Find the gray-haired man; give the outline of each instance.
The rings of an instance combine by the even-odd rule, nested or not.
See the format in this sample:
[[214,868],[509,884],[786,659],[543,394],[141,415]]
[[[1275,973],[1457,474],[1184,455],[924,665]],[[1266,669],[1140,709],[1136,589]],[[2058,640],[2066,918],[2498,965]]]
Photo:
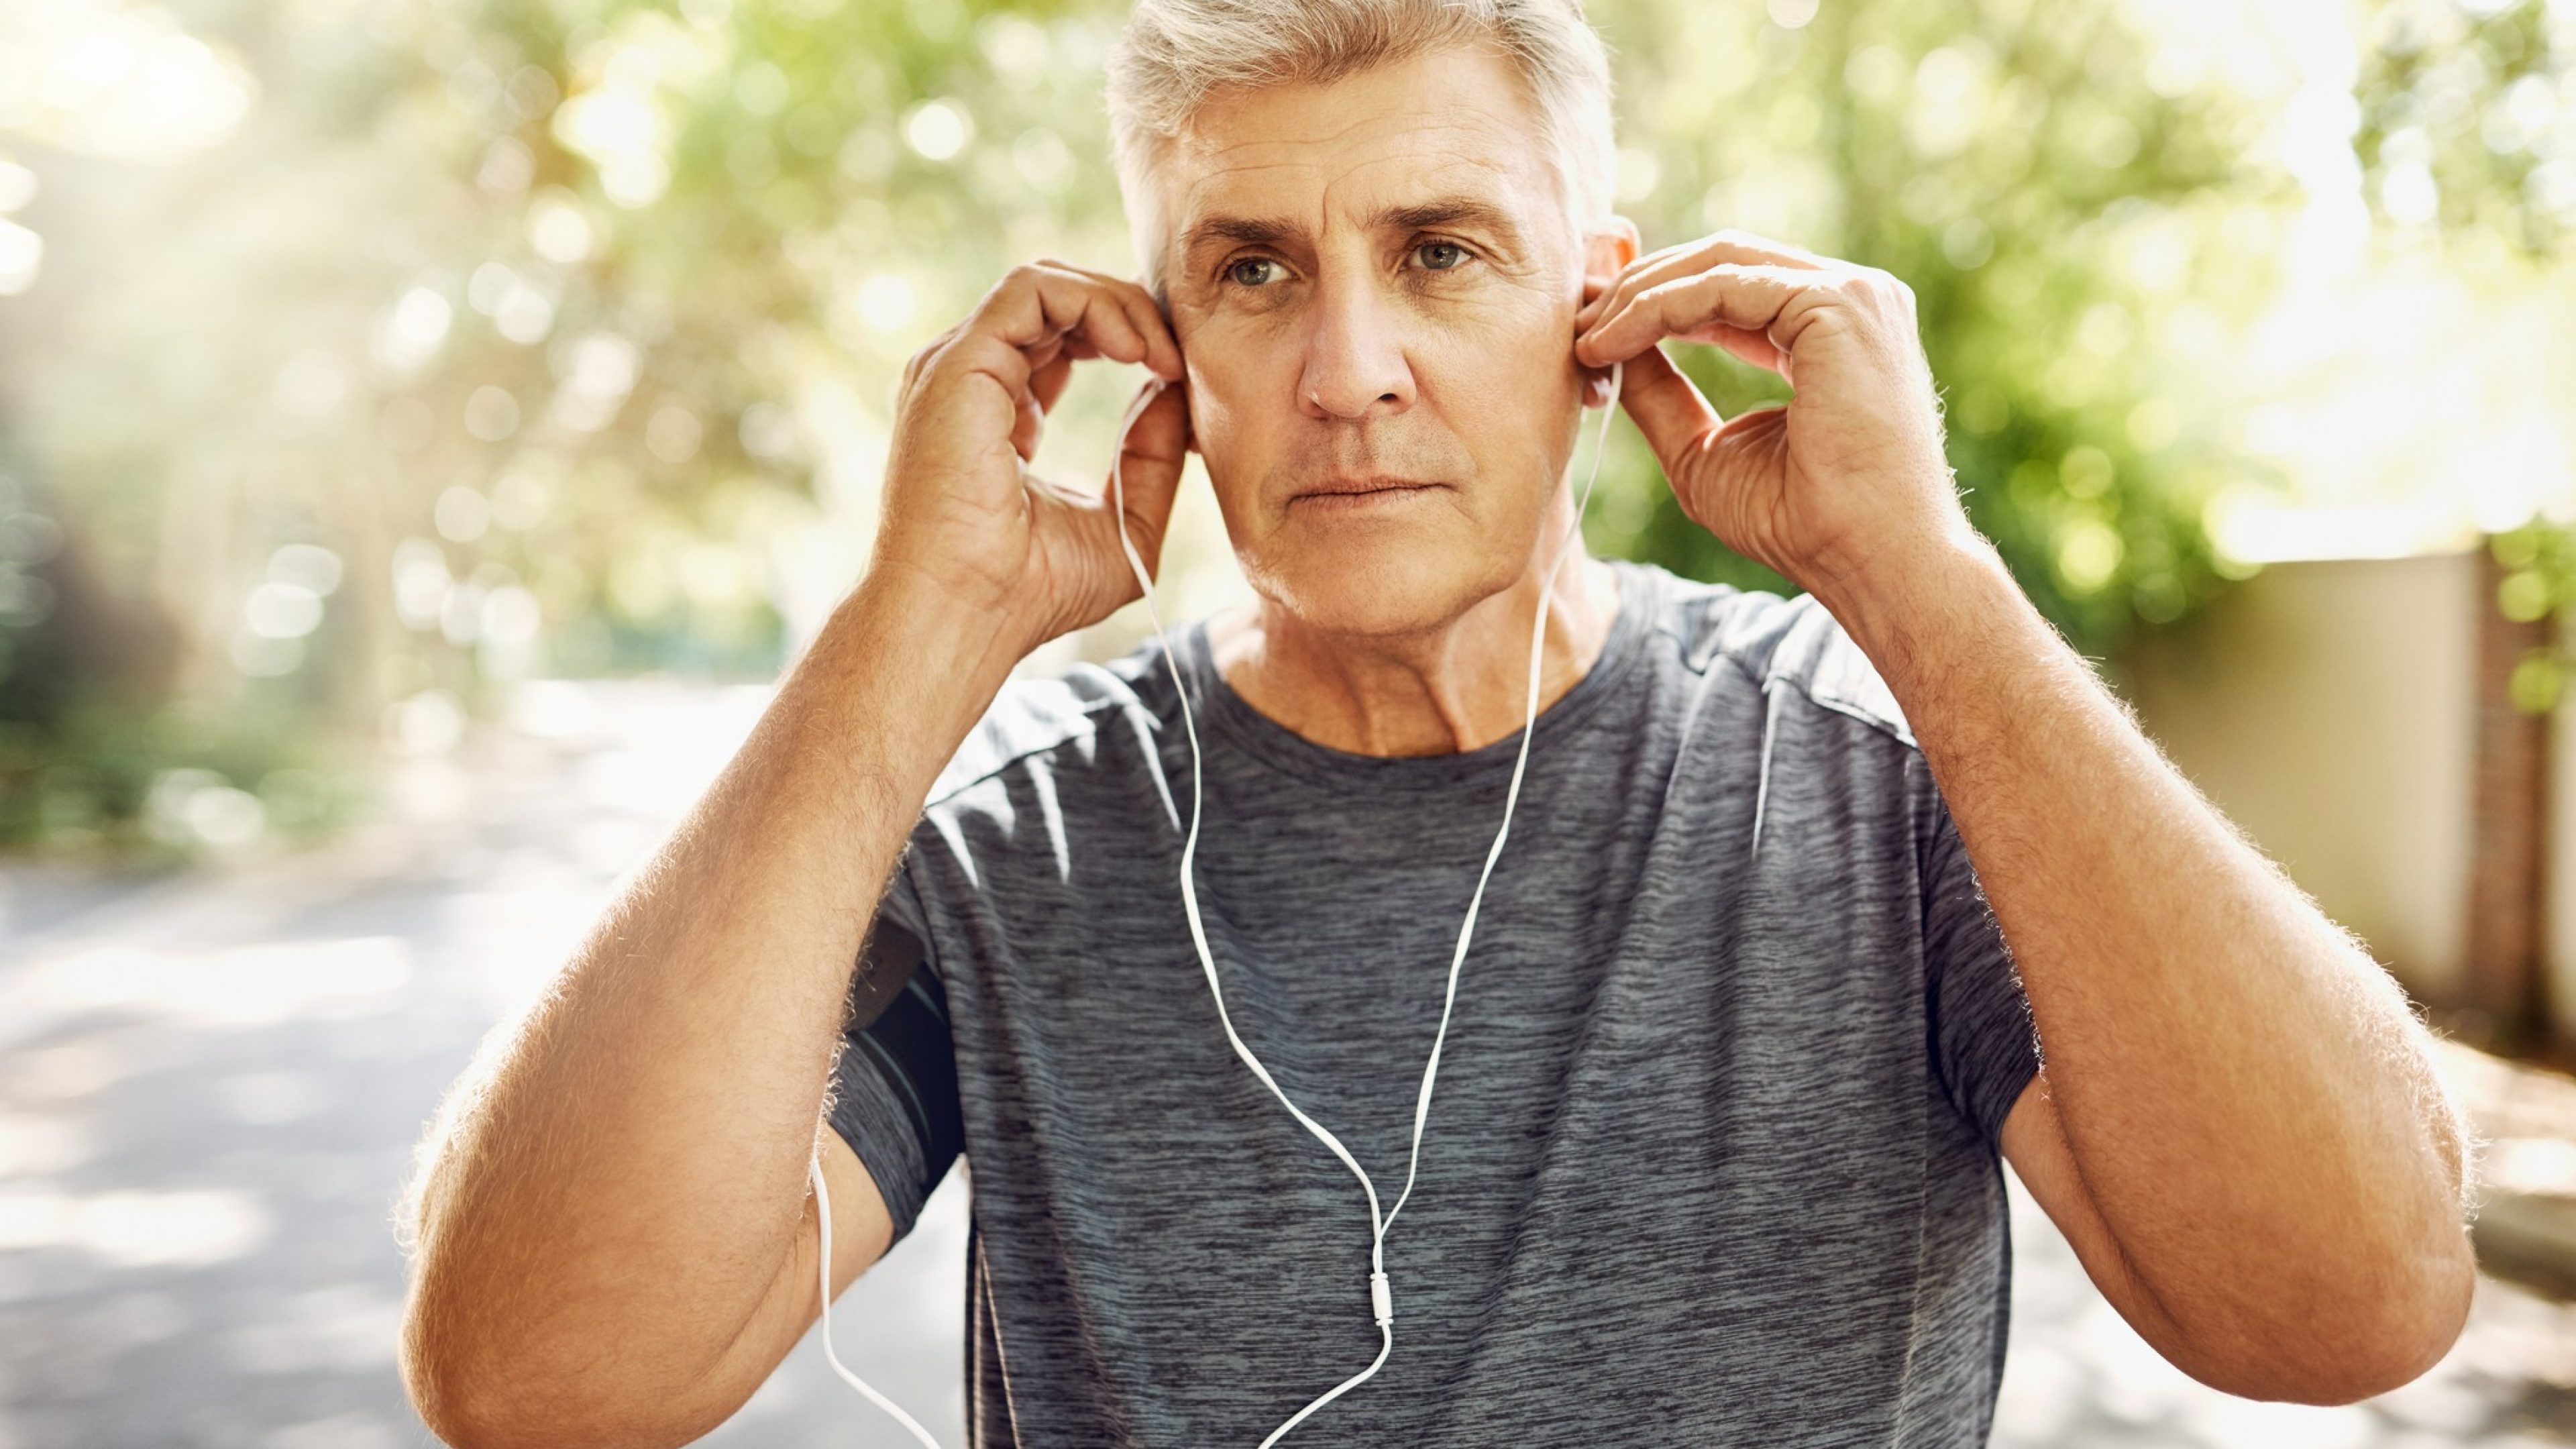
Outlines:
[[[1461,920],[1520,745],[1527,634],[1545,627],[1528,781],[1462,975],[1412,1199],[1385,1239],[1395,1343],[1382,1371],[1293,1431],[1303,1443],[1978,1443],[1987,1431],[2003,1341],[2006,1264],[1998,1155],[2009,1158],[2127,1320],[2188,1373],[2244,1395],[2343,1402],[2412,1378],[2456,1337],[2474,1278],[2461,1224],[2462,1135],[2401,996],[2368,959],[2190,790],[2016,590],[1958,509],[1908,289],[1888,274],[1731,232],[1646,256],[1603,197],[1611,135],[1602,49],[1569,0],[1145,0],[1111,68],[1111,113],[1147,286],[1051,261],[1018,268],[907,369],[873,561],[718,783],[444,1118],[425,1180],[405,1370],[427,1420],[459,1445],[678,1444],[729,1416],[815,1318],[818,1269],[843,1287],[887,1249],[961,1150],[975,1163],[969,1420],[975,1444],[1249,1444],[1370,1361],[1369,1203],[1227,1044],[1177,892],[1183,822],[1206,809],[1193,878],[1232,1020],[1280,1083],[1385,1188],[1405,1179],[1420,1080]],[[1579,413],[1617,362],[1623,396],[1690,516],[1810,591],[1790,603],[1580,556],[1547,588]],[[1178,633],[1203,773],[1158,653],[1006,684],[1029,650],[1134,598],[1120,526],[1153,557],[1189,451],[1200,453],[1257,603]],[[1107,356],[1165,378],[1122,456],[1126,514],[1022,467],[1075,360]],[[1723,421],[1659,350],[1664,339],[1715,344],[1792,380],[1795,402]],[[835,1261],[819,1265],[808,1162],[820,1150]]]

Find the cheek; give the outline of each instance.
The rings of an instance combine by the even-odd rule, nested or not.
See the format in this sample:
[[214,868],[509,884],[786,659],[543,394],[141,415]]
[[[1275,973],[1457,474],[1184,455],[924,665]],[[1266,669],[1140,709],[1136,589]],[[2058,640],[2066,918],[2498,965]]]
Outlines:
[[1525,306],[1493,310],[1473,322],[1425,330],[1415,353],[1417,370],[1426,394],[1438,397],[1441,418],[1489,468],[1545,467],[1544,455],[1559,429],[1556,421],[1581,402],[1581,376],[1573,360],[1571,321],[1559,332],[1548,309]]
[[1193,434],[1203,455],[1213,461],[1257,442],[1265,426],[1274,426],[1272,400],[1289,395],[1290,385],[1278,375],[1281,364],[1294,360],[1291,351],[1242,334],[1239,328],[1213,322],[1196,329],[1182,346],[1188,367]]
[[1420,299],[1412,308],[1409,322],[1420,367],[1481,380],[1481,385],[1503,396],[1488,399],[1488,406],[1537,401],[1532,389],[1552,391],[1559,386],[1558,373],[1572,370],[1573,307],[1535,286],[1497,282],[1449,297]]

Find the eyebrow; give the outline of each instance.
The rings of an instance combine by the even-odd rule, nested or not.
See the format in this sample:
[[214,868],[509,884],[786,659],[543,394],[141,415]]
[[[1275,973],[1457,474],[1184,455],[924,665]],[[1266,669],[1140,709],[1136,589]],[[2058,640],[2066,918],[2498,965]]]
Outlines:
[[[1522,233],[1505,210],[1489,202],[1464,195],[1440,197],[1418,203],[1382,208],[1367,219],[1367,229],[1415,231],[1442,228],[1478,230],[1493,234],[1503,249],[1516,255],[1522,247]],[[1301,235],[1302,228],[1288,221],[1221,214],[1202,219],[1189,228],[1182,239],[1181,254],[1186,265],[1214,244],[1225,242],[1248,245],[1279,246]]]

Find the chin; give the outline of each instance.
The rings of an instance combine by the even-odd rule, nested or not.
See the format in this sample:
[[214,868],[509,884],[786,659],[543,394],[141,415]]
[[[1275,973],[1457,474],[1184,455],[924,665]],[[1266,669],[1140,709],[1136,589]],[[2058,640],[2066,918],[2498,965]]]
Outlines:
[[1242,558],[1245,576],[1255,591],[1308,626],[1323,632],[1361,636],[1395,636],[1440,629],[1509,584],[1516,575],[1507,560],[1465,546],[1462,540],[1427,537],[1413,529],[1321,542],[1260,558]]

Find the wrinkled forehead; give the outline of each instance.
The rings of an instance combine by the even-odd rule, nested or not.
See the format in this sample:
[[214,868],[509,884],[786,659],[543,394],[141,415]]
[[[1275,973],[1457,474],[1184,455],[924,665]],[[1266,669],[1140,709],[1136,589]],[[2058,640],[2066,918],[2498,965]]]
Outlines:
[[1323,85],[1292,85],[1213,95],[1172,142],[1163,159],[1158,186],[1165,275],[1177,290],[1213,244],[1322,245],[1336,235],[1380,229],[1423,208],[1468,201],[1518,232],[1524,244],[1538,247],[1567,216],[1536,109],[1498,57],[1459,50],[1384,65]]

